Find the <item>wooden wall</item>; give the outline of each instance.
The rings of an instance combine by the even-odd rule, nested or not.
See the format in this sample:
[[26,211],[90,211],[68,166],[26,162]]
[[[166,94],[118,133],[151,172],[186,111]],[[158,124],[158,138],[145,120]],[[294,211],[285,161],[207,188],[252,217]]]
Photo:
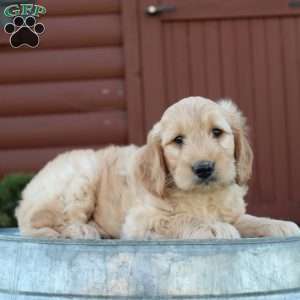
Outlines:
[[76,0],[72,1],[50,0],[38,1],[47,8],[46,16],[39,19],[46,27],[46,31],[41,37],[40,46],[35,49],[22,48],[12,49],[9,44],[9,36],[1,30],[0,37],[0,162],[0,175],[14,171],[26,171],[39,168],[58,153],[70,148],[83,147],[98,147],[102,145],[111,143],[124,144],[128,142],[128,129],[127,106],[125,98],[124,83],[125,68],[122,24],[121,3],[117,0]]
[[299,85],[300,9],[290,7],[286,0],[229,0],[166,0],[175,10],[151,17],[144,14],[147,6],[163,3],[159,0],[44,0],[39,2],[48,9],[47,15],[39,20],[47,26],[40,45],[37,49],[12,49],[8,43],[9,36],[0,31],[0,175],[14,171],[37,170],[57,154],[68,149],[87,147],[99,147],[109,144],[143,143],[147,132],[160,117],[164,109],[176,100],[191,95],[200,95],[215,99],[222,97],[232,97],[248,118],[255,155],[255,167],[248,198],[250,213],[300,220],[300,195],[298,187],[300,168],[299,140],[300,122]]
[[299,90],[300,7],[291,7],[287,0],[164,0],[165,5],[174,6],[175,10],[150,17],[144,13],[147,6],[163,3],[157,0],[43,0],[38,2],[48,9],[47,15],[39,20],[47,26],[40,45],[37,49],[13,49],[8,45],[9,36],[0,30],[0,176],[9,172],[37,170],[57,154],[68,149],[87,147],[99,147],[109,144],[145,143],[145,134],[159,118],[166,107],[178,99],[192,95],[199,95],[211,98],[230,97],[235,100],[248,118],[255,155],[255,167],[249,195],[249,208],[252,213],[300,220],[300,208],[298,183],[300,179],[300,154],[299,150],[300,114]]

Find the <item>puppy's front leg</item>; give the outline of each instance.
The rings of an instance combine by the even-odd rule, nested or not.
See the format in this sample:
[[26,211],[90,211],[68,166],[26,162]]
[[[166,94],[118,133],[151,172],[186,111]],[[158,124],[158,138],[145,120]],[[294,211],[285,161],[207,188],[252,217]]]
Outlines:
[[122,238],[129,239],[213,239],[217,238],[222,239],[232,239],[240,237],[239,233],[235,227],[229,224],[221,222],[205,222],[199,218],[193,216],[181,214],[182,215],[173,215],[163,214],[155,210],[147,209],[134,209],[127,217],[122,230]]
[[257,217],[249,215],[242,215],[234,225],[240,233],[242,237],[283,237],[290,236],[299,235],[300,233],[299,227],[295,223],[288,221],[276,220],[274,219]]

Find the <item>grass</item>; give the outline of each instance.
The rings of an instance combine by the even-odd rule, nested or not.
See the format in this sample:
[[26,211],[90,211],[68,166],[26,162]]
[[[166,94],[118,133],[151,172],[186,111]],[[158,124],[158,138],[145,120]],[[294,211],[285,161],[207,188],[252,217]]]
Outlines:
[[15,208],[17,207],[18,203],[21,198],[21,192],[30,181],[34,174],[22,173],[16,173],[14,174],[10,174],[3,178],[0,182],[0,227],[16,227],[17,223],[16,219],[14,215]]

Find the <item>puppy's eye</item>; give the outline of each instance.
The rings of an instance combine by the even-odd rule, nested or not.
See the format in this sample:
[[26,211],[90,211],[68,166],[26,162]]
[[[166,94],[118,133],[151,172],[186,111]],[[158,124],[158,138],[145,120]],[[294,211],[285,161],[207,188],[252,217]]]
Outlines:
[[183,136],[178,136],[172,141],[178,145],[182,145],[184,143],[184,139]]
[[212,131],[214,137],[216,138],[220,137],[223,133],[223,131],[221,129],[217,128],[213,128]]

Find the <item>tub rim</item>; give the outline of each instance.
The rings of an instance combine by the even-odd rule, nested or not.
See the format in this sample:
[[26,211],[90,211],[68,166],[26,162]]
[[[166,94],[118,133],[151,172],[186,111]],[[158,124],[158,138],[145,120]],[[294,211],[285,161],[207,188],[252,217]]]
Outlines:
[[228,246],[259,245],[278,244],[280,245],[294,243],[300,243],[300,235],[296,236],[281,238],[256,238],[226,239],[210,240],[212,239],[198,240],[178,240],[174,239],[170,240],[133,240],[107,239],[91,240],[79,239],[75,240],[67,239],[33,238],[18,235],[18,228],[0,228],[0,242],[6,241],[9,242],[41,244],[62,245],[79,245],[102,246],[184,246],[191,245],[212,246],[210,245],[219,246]]

